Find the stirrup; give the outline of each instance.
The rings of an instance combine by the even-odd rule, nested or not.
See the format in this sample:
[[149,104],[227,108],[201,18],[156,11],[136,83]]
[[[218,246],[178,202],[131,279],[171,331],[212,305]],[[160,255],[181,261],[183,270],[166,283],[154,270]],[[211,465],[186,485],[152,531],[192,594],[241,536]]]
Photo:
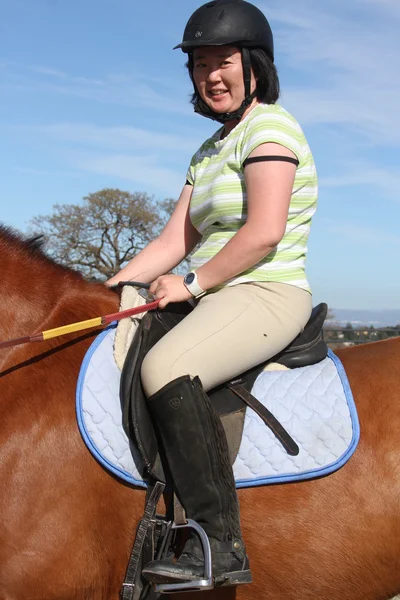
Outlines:
[[[201,579],[196,579],[179,583],[159,584],[155,584],[154,589],[156,593],[160,593],[169,594],[190,591],[194,592],[197,591],[210,590],[214,588],[214,582],[212,572],[212,564],[211,551],[209,539],[203,528],[195,521],[188,518],[186,523],[178,525],[172,522],[169,527],[169,533],[173,530],[188,528],[195,530],[199,537],[202,546],[204,558],[204,577]],[[167,549],[166,543],[161,550],[157,559],[161,560],[165,556]]]

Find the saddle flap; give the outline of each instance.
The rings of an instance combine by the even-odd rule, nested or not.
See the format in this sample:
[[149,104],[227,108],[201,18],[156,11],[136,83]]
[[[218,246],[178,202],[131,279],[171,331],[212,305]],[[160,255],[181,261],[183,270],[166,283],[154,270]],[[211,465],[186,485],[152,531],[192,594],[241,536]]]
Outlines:
[[[141,321],[128,352],[121,375],[120,391],[123,419],[123,426],[128,439],[134,439],[147,469],[155,462],[158,446],[156,436],[150,416],[147,409],[145,396],[140,380],[140,369],[145,353],[144,348],[146,347],[153,318],[151,313],[147,313]],[[164,482],[164,475],[160,471],[160,480]],[[137,426],[140,421],[140,428]]]
[[141,381],[140,373],[143,360],[146,354],[163,336],[168,331],[187,315],[193,309],[186,303],[173,304],[173,309],[166,311],[150,311],[143,317],[137,330],[127,355],[121,375],[120,394],[123,416],[123,427],[128,438],[134,440],[142,457],[146,469],[149,474],[159,480],[165,482],[165,475],[159,453],[159,448],[156,434],[150,414],[148,410],[147,401]]
[[232,465],[234,464],[239,451],[243,433],[246,409],[244,406],[241,410],[221,415],[221,420],[227,440],[231,464]]

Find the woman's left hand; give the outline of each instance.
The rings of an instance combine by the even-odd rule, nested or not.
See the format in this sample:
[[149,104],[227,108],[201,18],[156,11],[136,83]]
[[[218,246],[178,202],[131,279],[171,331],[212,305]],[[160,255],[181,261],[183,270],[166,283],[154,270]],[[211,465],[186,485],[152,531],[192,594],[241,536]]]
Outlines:
[[159,308],[165,308],[168,303],[186,301],[193,297],[193,296],[186,287],[183,282],[183,276],[175,275],[164,275],[157,278],[150,286],[149,291],[153,294],[156,299],[160,299]]

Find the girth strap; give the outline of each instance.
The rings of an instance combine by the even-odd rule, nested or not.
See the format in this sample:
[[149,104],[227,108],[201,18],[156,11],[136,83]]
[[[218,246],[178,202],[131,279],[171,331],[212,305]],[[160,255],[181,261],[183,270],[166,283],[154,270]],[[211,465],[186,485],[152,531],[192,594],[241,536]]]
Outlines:
[[125,576],[124,582],[120,591],[120,600],[139,600],[142,593],[142,586],[138,584],[138,576],[140,579],[141,567],[141,560],[144,545],[148,531],[155,517],[157,504],[164,490],[165,486],[162,482],[156,482],[146,502],[144,514],[139,524]]
[[270,429],[290,455],[295,456],[299,455],[299,447],[290,435],[269,410],[262,404],[249,392],[245,388],[241,383],[241,380],[234,380],[227,384],[226,384],[228,388],[246,403],[249,407],[253,409],[256,413]]

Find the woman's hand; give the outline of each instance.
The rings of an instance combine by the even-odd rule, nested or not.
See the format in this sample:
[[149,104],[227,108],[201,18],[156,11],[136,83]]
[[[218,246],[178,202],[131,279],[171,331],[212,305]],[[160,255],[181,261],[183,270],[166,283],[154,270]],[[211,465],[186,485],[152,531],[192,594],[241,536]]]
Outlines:
[[151,285],[149,291],[153,294],[155,298],[160,300],[159,307],[164,308],[171,302],[177,302],[186,301],[194,297],[185,286],[183,282],[183,276],[175,275],[171,275],[164,275],[157,278]]

